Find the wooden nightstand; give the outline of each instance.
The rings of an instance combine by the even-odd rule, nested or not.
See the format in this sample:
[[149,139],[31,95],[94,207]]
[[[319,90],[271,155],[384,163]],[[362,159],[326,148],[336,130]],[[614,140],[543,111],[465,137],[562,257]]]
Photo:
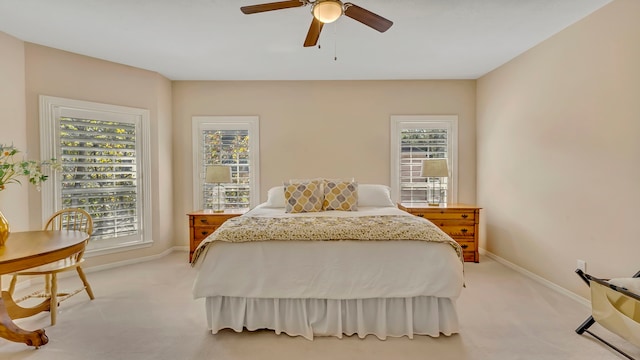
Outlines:
[[479,263],[478,240],[478,229],[480,208],[472,205],[458,204],[443,204],[440,206],[431,206],[421,203],[403,203],[398,205],[399,208],[412,214],[429,220],[449,235],[460,244],[463,249],[464,260],[466,261]]
[[189,262],[191,260],[193,253],[202,240],[203,240],[227,220],[234,217],[239,216],[245,213],[248,209],[228,209],[221,213],[214,213],[209,211],[201,210],[186,214],[189,216],[190,247],[189,256]]

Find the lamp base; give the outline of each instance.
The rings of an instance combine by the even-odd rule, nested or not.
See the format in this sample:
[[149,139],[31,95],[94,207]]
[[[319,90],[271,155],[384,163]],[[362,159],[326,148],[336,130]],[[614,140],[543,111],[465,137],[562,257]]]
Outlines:
[[428,203],[428,206],[432,206],[436,207],[441,205],[438,203]]
[[225,210],[223,209],[216,209],[211,212],[215,213],[224,213]]

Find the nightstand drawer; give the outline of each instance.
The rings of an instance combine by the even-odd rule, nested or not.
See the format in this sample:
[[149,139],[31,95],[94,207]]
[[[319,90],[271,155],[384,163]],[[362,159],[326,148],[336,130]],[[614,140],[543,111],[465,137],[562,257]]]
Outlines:
[[468,236],[471,237],[475,236],[475,226],[473,223],[466,225],[452,225],[435,221],[431,221],[446,233],[452,237]]
[[477,262],[477,248],[476,243],[474,238],[456,238],[455,240],[459,243],[463,251],[463,257],[465,262]]
[[435,222],[434,220],[452,220],[475,222],[475,211],[462,210],[448,209],[446,210],[422,211],[416,210],[412,210],[411,213],[417,216],[427,218]]
[[205,215],[194,215],[193,218],[193,226],[195,227],[206,226],[217,226],[221,225],[224,221],[226,221],[228,217],[222,216],[216,216],[216,217]]
[[217,226],[207,226],[205,227],[194,227],[193,232],[194,243],[198,243],[198,244],[212,233],[219,227]]
[[455,239],[458,244],[460,245],[463,250],[463,252],[475,252],[476,250],[476,244],[474,238],[469,238],[471,239],[460,240],[462,239]]

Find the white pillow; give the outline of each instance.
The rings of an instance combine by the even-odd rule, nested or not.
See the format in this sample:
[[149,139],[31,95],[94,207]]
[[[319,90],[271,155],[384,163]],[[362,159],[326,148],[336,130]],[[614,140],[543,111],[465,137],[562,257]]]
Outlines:
[[265,207],[274,208],[285,208],[286,204],[285,205],[284,186],[275,186],[268,190],[268,195]]
[[358,184],[358,207],[376,207],[395,206],[391,198],[390,193],[390,189],[387,185],[371,184]]

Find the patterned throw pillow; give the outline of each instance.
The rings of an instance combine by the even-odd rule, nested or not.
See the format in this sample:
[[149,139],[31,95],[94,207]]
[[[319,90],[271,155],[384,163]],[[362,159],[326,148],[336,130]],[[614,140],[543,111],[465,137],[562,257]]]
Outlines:
[[310,181],[312,182],[300,183],[284,183],[285,211],[289,213],[316,212],[322,211],[323,197],[322,183],[317,181]]
[[332,210],[353,211],[357,211],[358,197],[358,182],[348,181],[324,180],[324,193],[323,210]]

